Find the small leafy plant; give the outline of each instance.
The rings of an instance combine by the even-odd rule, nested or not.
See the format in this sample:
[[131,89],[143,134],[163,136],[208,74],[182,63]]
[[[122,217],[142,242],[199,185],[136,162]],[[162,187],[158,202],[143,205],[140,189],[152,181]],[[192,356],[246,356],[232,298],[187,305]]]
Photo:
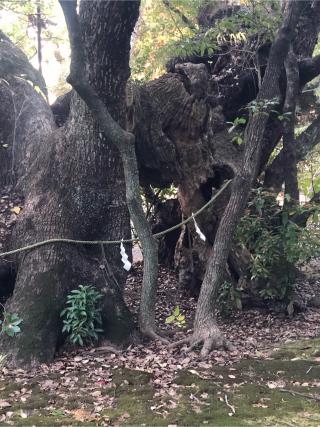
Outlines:
[[173,310],[170,316],[167,317],[165,321],[166,324],[174,324],[180,328],[184,326],[186,322],[185,320],[185,316],[181,314],[179,306],[176,306]]
[[102,324],[101,313],[101,308],[98,307],[98,304],[103,295],[90,285],[80,285],[78,289],[71,291],[67,298],[67,306],[61,313],[61,317],[64,318],[63,323],[64,325],[62,331],[67,333],[71,342],[76,345],[82,346],[86,343],[98,340],[98,334],[104,331],[98,326]]
[[64,411],[62,409],[56,408],[57,409],[53,409],[51,412],[51,415],[57,417],[62,417],[66,415]]
[[7,312],[4,308],[3,314],[3,318],[0,322],[0,335],[5,334],[9,336],[9,337],[13,337],[17,334],[21,332],[21,329],[19,325],[22,323],[22,320],[17,313],[11,313]]
[[266,100],[254,100],[249,103],[246,108],[253,114],[258,114],[260,113],[268,115],[270,111],[278,113],[276,110],[272,110],[275,106],[279,104],[279,100],[276,98],[272,98],[274,99]]
[[241,132],[235,132],[236,130],[240,128],[241,131],[241,126],[245,125],[247,121],[244,117],[238,117],[232,122],[226,122],[231,125],[231,126],[228,131],[229,133],[233,133],[234,135],[232,139],[232,142],[236,143],[237,145],[241,145],[243,142],[243,136]]

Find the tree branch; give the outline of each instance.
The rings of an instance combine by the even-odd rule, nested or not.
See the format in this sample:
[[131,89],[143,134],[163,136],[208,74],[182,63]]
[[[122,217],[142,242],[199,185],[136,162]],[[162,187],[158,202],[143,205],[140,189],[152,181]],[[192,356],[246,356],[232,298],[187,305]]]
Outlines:
[[307,58],[300,61],[299,62],[300,87],[301,86],[302,87],[307,83],[312,80],[320,74],[320,55],[318,55],[312,58]]
[[[314,120],[310,126],[303,132],[299,136],[296,141],[296,158],[297,162],[304,160],[307,155],[320,141],[320,116]],[[271,188],[276,191],[280,191],[282,184],[284,181],[284,177],[283,173],[285,165],[286,160],[285,155],[283,149],[280,152],[267,169],[265,174],[264,187]]]
[[189,18],[188,18],[177,8],[170,3],[170,0],[162,0],[166,8],[178,15],[184,24],[188,27],[193,30],[196,30],[196,28]]

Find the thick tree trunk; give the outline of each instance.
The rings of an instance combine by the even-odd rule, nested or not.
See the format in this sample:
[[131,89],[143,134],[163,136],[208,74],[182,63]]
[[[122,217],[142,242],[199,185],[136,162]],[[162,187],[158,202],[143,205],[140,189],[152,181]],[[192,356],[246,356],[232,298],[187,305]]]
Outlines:
[[18,183],[22,192],[29,169],[37,154],[41,138],[47,137],[55,127],[50,109],[41,95],[35,91],[29,83],[23,79],[12,76],[6,76],[6,78],[0,81],[1,112],[0,125],[0,160],[1,164],[0,175],[0,185],[3,186],[9,184],[15,185]]
[[[63,237],[87,240],[113,240],[130,237],[130,224],[125,198],[125,188],[122,167],[117,151],[107,143],[98,126],[82,100],[73,94],[69,117],[65,127],[56,130],[53,123],[51,137],[45,135],[38,147],[38,156],[33,162],[25,189],[26,202],[12,241],[12,248],[54,237]],[[59,315],[65,303],[67,292],[81,284],[93,284],[105,295],[103,302],[103,319],[105,335],[115,341],[122,341],[131,335],[133,324],[130,314],[122,299],[122,285],[125,274],[120,261],[120,247],[72,246],[65,244],[56,244],[42,247],[22,254],[17,258],[18,274],[13,295],[6,305],[6,310],[18,313],[23,320],[21,333],[13,339],[2,339],[2,350],[7,353],[10,362],[17,365],[34,365],[52,360],[61,336],[61,321]],[[115,119],[123,120],[126,78],[128,78],[127,63],[132,29],[137,15],[128,13],[128,8],[135,8],[135,2],[83,2],[80,13],[84,23],[85,47],[90,54],[90,81],[104,97]],[[118,51],[127,53],[119,58]],[[106,45],[111,48],[106,56]],[[112,53],[116,54],[116,64]]]
[[[151,230],[144,213],[140,194],[139,175],[134,142],[134,136],[128,132],[116,121],[112,118],[104,101],[95,90],[81,70],[86,67],[87,55],[83,54],[83,46],[81,38],[81,30],[76,9],[77,1],[68,2],[60,0],[63,9],[67,25],[71,47],[71,59],[70,74],[67,80],[81,97],[92,112],[100,126],[108,142],[112,143],[119,151],[123,164],[126,188],[126,198],[130,216],[138,236],[141,242],[144,253],[144,267],[139,316],[139,324],[142,333],[152,339],[159,338],[155,330],[155,311],[158,270],[158,247],[156,239],[152,235]],[[127,17],[123,21],[137,19],[139,2],[125,2],[121,5],[127,12]],[[122,70],[129,78],[129,59],[127,50],[126,62],[122,64]]]

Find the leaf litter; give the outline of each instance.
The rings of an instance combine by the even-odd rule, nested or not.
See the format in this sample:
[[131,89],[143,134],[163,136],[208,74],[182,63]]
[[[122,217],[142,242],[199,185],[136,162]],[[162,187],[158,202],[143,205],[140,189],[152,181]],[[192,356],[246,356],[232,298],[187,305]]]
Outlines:
[[[244,359],[270,359],[270,349],[281,344],[303,338],[313,338],[319,335],[320,310],[313,308],[290,318],[282,314],[253,309],[235,313],[229,319],[218,318],[219,327],[235,347],[234,352],[214,351],[205,359],[201,359],[197,350],[187,354],[179,349],[170,349],[167,345],[160,342],[144,342],[133,344],[127,348],[110,351],[110,346],[102,343],[100,348],[85,348],[66,352],[62,350],[51,365],[42,364],[39,368],[28,370],[3,368],[0,375],[0,422],[13,425],[15,414],[25,420],[39,410],[28,405],[34,394],[40,392],[45,398],[45,403],[40,409],[50,415],[60,417],[71,417],[75,423],[92,422],[99,425],[110,425],[109,416],[104,414],[106,408],[113,409],[117,407],[116,391],[119,387],[115,378],[120,370],[128,370],[147,374],[153,391],[153,399],[150,403],[150,410],[164,418],[179,405],[184,390],[190,390],[189,397],[190,406],[195,413],[201,413],[203,407],[208,406],[208,392],[200,392],[197,384],[186,385],[177,384],[175,380],[180,373],[185,371],[201,380],[211,380],[218,384],[224,383],[222,390],[234,390],[244,383],[238,381],[236,369],[232,366]],[[179,340],[191,332],[196,303],[195,299],[184,294],[179,287],[177,276],[173,271],[160,267],[159,286],[156,312],[158,326],[172,333],[171,340]],[[13,208],[22,206],[21,198],[16,195],[12,201],[4,195],[0,201],[0,241],[10,232],[20,210]],[[125,295],[126,301],[131,311],[136,314],[138,310],[142,273],[142,263],[136,263],[128,277]],[[165,322],[177,306],[185,317],[186,323],[185,328],[178,328]],[[234,415],[238,409],[228,400],[228,394],[224,391],[217,391],[217,399],[226,404],[230,416]],[[266,387],[270,389],[283,389],[287,384],[281,380],[266,382]],[[315,380],[307,383],[292,381],[291,386],[319,387],[319,383]],[[124,412],[117,419],[118,426],[130,419],[130,412]],[[1,387],[9,379],[12,390],[3,400],[2,393],[6,387]],[[261,399],[253,403],[253,407],[268,408],[268,401]],[[120,386],[125,387],[130,385],[130,380],[123,379]],[[226,373],[222,374],[216,367],[226,367]],[[319,282],[315,279],[312,284],[319,289]]]

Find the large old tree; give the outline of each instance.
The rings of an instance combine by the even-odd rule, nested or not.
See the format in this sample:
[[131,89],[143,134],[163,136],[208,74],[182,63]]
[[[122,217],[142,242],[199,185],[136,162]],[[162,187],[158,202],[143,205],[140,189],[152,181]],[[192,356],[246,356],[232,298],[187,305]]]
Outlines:
[[[320,130],[318,117],[292,145],[294,123],[278,121],[278,115],[294,111],[303,87],[320,73],[320,56],[312,57],[320,27],[320,3],[311,1],[289,2],[285,7],[282,25],[273,42],[254,33],[235,47],[225,39],[215,51],[175,58],[168,63],[168,72],[161,77],[142,85],[128,84],[130,39],[138,14],[139,2],[122,1],[98,2],[82,1],[79,14],[89,82],[116,121],[125,129],[134,134],[141,184],[148,196],[151,187],[166,188],[173,183],[178,189],[178,200],[183,216],[187,217],[200,208],[219,190],[225,180],[234,178],[233,182],[197,220],[206,238],[205,244],[190,225],[161,243],[161,247],[178,268],[181,284],[197,292],[203,280],[191,344],[204,343],[204,354],[212,348],[226,343],[215,325],[214,303],[226,268],[235,280],[241,280],[243,269],[239,255],[232,247],[232,235],[248,199],[250,189],[258,181],[267,188],[279,190],[284,181],[289,193],[295,198],[296,184],[296,164],[319,142]],[[24,195],[25,205],[7,247],[13,248],[56,237],[86,240],[116,240],[130,237],[130,225],[126,202],[124,176],[118,151],[103,132],[82,100],[73,91],[50,108],[44,99],[25,79],[45,90],[44,82],[20,51],[2,33],[0,57],[1,87],[1,139],[9,148],[1,151],[1,185],[10,182]],[[81,283],[93,283],[105,293],[103,310],[105,335],[113,340],[124,341],[133,331],[133,320],[122,299],[123,274],[117,247],[62,244],[48,245],[1,259],[1,290],[13,292],[5,307],[23,317],[23,332],[12,341],[3,340],[3,345],[9,347],[14,363],[47,361],[52,358],[61,338],[59,314],[69,291]],[[198,15],[199,31],[204,33],[223,18],[237,12],[238,8],[221,7],[218,11],[206,5]],[[244,134],[242,145],[234,143],[228,122],[234,122],[237,117],[245,117],[248,124],[239,126]],[[270,106],[256,115],[246,106],[256,99]],[[283,149],[270,165],[269,158],[283,136]],[[179,209],[175,205],[176,221],[181,221]],[[165,224],[158,224],[158,229],[172,225],[171,219]]]
[[[52,111],[41,96],[21,77],[22,69],[13,70],[7,62],[3,72],[2,89],[9,101],[1,106],[4,112],[11,108],[11,120],[6,128],[8,144],[14,139],[15,144],[8,153],[9,161],[14,167],[12,177],[23,192],[25,199],[24,209],[12,236],[10,247],[16,247],[54,237],[74,238],[84,240],[113,240],[130,237],[130,226],[125,197],[125,188],[123,171],[117,150],[105,142],[105,138],[85,104],[74,93],[71,97],[70,114],[64,126],[57,129]],[[121,341],[131,335],[133,325],[131,317],[122,299],[123,273],[118,248],[61,244],[42,247],[22,254],[9,261],[15,265],[15,280],[13,297],[6,303],[6,310],[19,313],[23,319],[24,331],[13,341],[3,339],[2,348],[7,347],[12,362],[32,364],[52,359],[59,341],[61,327],[60,312],[68,292],[81,283],[94,283],[104,294],[103,311],[104,331],[111,339]],[[125,88],[129,73],[130,38],[138,15],[139,4],[135,2],[88,2],[81,3],[80,14],[85,48],[89,58],[88,75],[91,83],[107,105],[114,119],[123,125],[125,121]],[[14,62],[14,49],[3,37],[2,44]],[[23,113],[18,118],[12,110],[12,99],[15,99],[16,110]],[[15,152],[25,159],[26,166],[20,164],[20,159]]]

